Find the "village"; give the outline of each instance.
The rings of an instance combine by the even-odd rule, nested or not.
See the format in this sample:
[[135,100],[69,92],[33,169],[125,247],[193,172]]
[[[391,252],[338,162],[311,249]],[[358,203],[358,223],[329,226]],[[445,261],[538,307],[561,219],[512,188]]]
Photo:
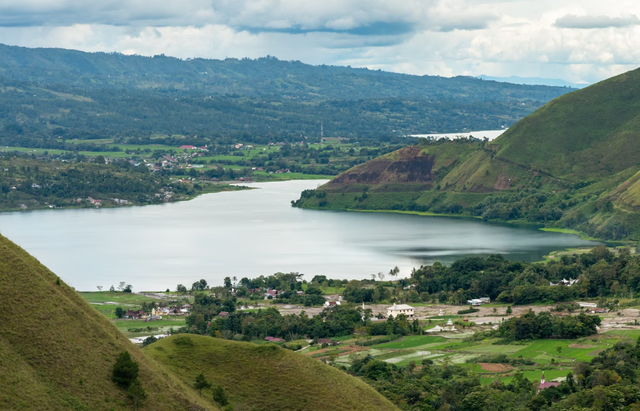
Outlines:
[[[507,384],[519,372],[531,380],[540,380],[539,389],[557,386],[579,361],[587,361],[620,341],[640,336],[639,308],[614,309],[601,307],[594,301],[582,301],[570,304],[514,306],[492,302],[487,296],[468,300],[466,306],[422,303],[356,304],[345,301],[341,294],[322,294],[323,303],[312,306],[279,302],[280,297],[287,294],[279,289],[248,289],[248,295],[237,299],[236,311],[250,313],[265,309],[275,309],[282,315],[305,315],[309,318],[340,307],[357,308],[362,314],[362,320],[372,324],[378,322],[387,323],[396,319],[419,324],[418,332],[412,335],[380,336],[369,336],[358,330],[352,334],[326,338],[292,340],[272,335],[265,335],[255,344],[276,344],[331,365],[348,368],[353,361],[366,356],[397,366],[419,367],[426,363],[452,363],[473,369],[485,384],[497,379]],[[186,326],[186,319],[193,308],[191,294],[182,295],[176,300],[176,293],[143,293],[130,295],[133,300],[143,300],[144,309],[125,309],[113,321],[135,344],[144,345],[150,336],[155,340],[171,335]],[[495,345],[492,339],[475,339],[474,336],[498,329],[503,322],[523,315],[529,312],[538,313],[548,312],[555,317],[571,316],[581,313],[592,316],[599,316],[601,322],[595,335],[576,339],[537,340],[515,345]],[[113,312],[114,302],[105,301],[94,305],[100,310]],[[232,314],[227,311],[219,311],[209,324],[217,318],[227,318]],[[302,298],[306,292],[299,290],[294,294]],[[367,319],[364,313],[372,313]],[[234,288],[230,294],[237,294]],[[571,281],[565,280],[567,287]],[[499,357],[501,362],[493,362]]]

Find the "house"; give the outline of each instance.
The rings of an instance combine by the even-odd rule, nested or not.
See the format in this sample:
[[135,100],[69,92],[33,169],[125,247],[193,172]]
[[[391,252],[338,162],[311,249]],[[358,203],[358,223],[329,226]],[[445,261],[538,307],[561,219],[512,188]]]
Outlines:
[[282,291],[274,290],[269,290],[264,294],[265,298],[263,299],[276,298],[277,298],[278,294],[282,293],[280,292]]
[[222,311],[218,313],[218,316],[223,318],[227,318],[229,315],[229,313],[224,311]]
[[304,295],[304,291],[297,291],[297,293],[296,291],[297,295]]
[[285,342],[285,340],[280,338],[267,336],[267,337],[264,338],[265,341],[272,342]]
[[318,344],[326,344],[330,346],[336,346],[341,344],[341,342],[335,340],[324,338],[318,340]]
[[552,387],[556,387],[560,385],[560,383],[554,382],[545,382],[544,372],[542,372],[541,382],[540,383],[537,388],[536,393],[538,393],[544,389]]
[[486,297],[482,297],[482,298],[467,300],[467,304],[471,305],[472,306],[481,306],[479,305],[490,303],[490,298]]
[[143,311],[142,310],[138,311],[127,310],[124,317],[131,319],[137,319],[144,318],[148,318],[148,315]]
[[324,307],[331,307],[341,305],[340,301],[327,301],[324,303]]
[[414,316],[414,308],[408,305],[404,304],[395,304],[395,302],[393,306],[388,308],[387,311],[387,317],[391,317],[392,315],[395,319],[398,315],[403,314],[409,318],[413,318]]
[[182,149],[186,149],[193,150],[197,149],[197,147],[192,145],[183,145],[178,148]]

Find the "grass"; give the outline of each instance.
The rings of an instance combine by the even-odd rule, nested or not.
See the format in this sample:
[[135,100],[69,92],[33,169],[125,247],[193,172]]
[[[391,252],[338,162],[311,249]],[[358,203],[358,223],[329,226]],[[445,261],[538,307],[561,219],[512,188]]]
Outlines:
[[[181,378],[184,384],[192,385],[196,376],[203,372],[206,379],[215,385],[222,385],[235,409],[257,410],[294,410],[311,409],[319,411],[348,410],[397,410],[394,406],[380,394],[360,380],[315,359],[286,350],[274,345],[258,345],[194,335],[179,335],[160,340],[144,348],[144,352],[157,362],[164,365]],[[181,337],[189,339],[190,345],[177,345],[176,340]]]
[[54,274],[23,250],[0,235],[0,310],[3,314],[3,325],[0,329],[0,385],[0,410],[31,410],[35,408],[51,410],[130,410],[131,406],[124,392],[111,382],[110,377],[113,365],[119,353],[127,350],[140,367],[140,380],[148,395],[143,408],[158,410],[183,410],[195,406],[212,409],[212,404],[198,397],[194,391],[155,362],[150,360],[136,347],[106,318],[89,305],[83,298]]
[[[182,317],[177,319],[165,319],[146,322],[143,320],[133,320],[121,319],[113,321],[114,325],[124,334],[129,338],[158,334],[167,331],[171,328],[176,328],[186,326],[186,320]],[[158,328],[158,331],[152,331],[130,332],[127,330],[135,328],[148,328],[146,327]]]

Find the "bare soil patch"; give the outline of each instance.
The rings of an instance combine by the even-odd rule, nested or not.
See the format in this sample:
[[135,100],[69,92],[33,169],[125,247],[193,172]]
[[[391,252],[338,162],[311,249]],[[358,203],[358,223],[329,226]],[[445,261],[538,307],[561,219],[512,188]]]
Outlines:
[[507,364],[491,363],[478,363],[478,365],[480,365],[482,369],[483,370],[491,372],[504,372],[513,369],[512,365]]
[[574,343],[569,345],[570,348],[595,348],[595,346],[586,344],[578,344]]

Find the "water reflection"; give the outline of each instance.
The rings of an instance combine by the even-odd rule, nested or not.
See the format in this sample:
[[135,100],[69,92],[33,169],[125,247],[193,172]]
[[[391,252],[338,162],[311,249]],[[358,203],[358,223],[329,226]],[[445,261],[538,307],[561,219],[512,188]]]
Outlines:
[[438,261],[449,263],[463,256],[500,253],[513,260],[537,261],[552,250],[595,244],[573,236],[543,232],[527,227],[515,227],[484,223],[474,219],[427,217],[387,213],[362,213],[291,209],[290,201],[298,198],[300,191],[318,186],[319,181],[292,181],[292,182],[252,184],[257,190],[205,195],[188,202],[152,206],[114,209],[41,211],[0,214],[0,232],[27,250],[73,286],[82,290],[95,290],[98,285],[106,287],[125,281],[133,285],[135,290],[155,290],[174,289],[179,282],[188,285],[202,277],[212,284],[220,284],[225,276],[252,277],[282,271],[299,271],[308,279],[320,274],[335,278],[363,278],[398,265],[402,275],[408,275],[413,267]]

